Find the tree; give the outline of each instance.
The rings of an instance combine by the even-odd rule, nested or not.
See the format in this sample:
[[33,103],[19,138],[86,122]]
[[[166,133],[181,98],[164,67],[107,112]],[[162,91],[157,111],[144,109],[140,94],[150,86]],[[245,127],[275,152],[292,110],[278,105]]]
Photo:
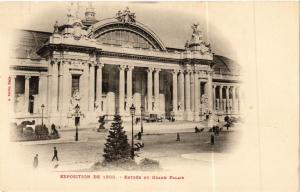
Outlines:
[[130,146],[128,142],[127,136],[124,131],[122,125],[121,117],[119,115],[115,115],[114,118],[113,122],[110,128],[108,137],[107,138],[104,149],[104,153],[103,158],[104,156],[104,162],[115,162],[121,160],[130,160],[131,150]]
[[231,124],[230,119],[230,118],[227,114],[224,118],[224,121],[227,123],[225,125],[227,129],[228,130]]

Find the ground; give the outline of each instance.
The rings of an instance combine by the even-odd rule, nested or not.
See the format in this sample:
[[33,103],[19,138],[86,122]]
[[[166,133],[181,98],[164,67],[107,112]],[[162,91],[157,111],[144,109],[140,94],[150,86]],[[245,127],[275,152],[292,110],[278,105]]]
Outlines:
[[[203,133],[194,133],[194,127],[198,125],[198,128],[205,127],[205,124],[185,123],[161,123],[159,124],[144,124],[144,130],[143,141],[145,146],[138,154],[137,161],[145,157],[157,160],[159,161],[163,169],[172,169],[179,166],[189,164],[190,166],[194,163],[206,163],[210,161],[212,151],[217,157],[234,149],[234,145],[237,144],[237,138],[238,129],[237,125],[229,130],[225,130],[215,137],[215,145],[210,144],[210,133],[206,127]],[[45,169],[63,171],[70,171],[85,170],[92,166],[95,162],[102,160],[103,148],[108,132],[96,132],[96,129],[80,129],[78,142],[74,142],[74,129],[70,129],[66,131],[60,131],[61,139],[49,141],[21,142],[16,144],[19,148],[25,167],[32,167],[34,154],[39,154],[39,169]],[[58,152],[59,162],[51,161],[53,154],[53,147],[57,148]],[[131,140],[130,124],[126,123],[124,125],[130,144]],[[135,125],[134,130],[135,133],[140,130],[140,125]],[[176,141],[178,132],[180,135],[180,141]],[[56,164],[57,168],[53,169]]]

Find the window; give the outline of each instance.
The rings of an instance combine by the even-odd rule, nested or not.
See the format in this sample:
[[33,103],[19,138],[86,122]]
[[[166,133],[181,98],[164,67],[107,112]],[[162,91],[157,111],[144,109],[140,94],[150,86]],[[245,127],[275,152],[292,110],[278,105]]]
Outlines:
[[73,97],[74,92],[77,91],[79,92],[79,88],[80,76],[78,75],[72,75],[72,93],[71,93]]
[[39,93],[39,88],[38,90],[39,86],[39,78],[36,76],[31,76],[29,80],[29,84],[30,90],[29,94],[31,95],[35,95]]
[[149,49],[150,47],[154,48],[149,42],[142,37],[135,33],[127,31],[116,30],[116,31],[107,32],[97,39],[97,41],[102,43],[105,44],[115,45],[120,46],[122,45],[127,47],[138,48]]
[[25,77],[23,76],[18,76],[16,77],[15,86],[15,94],[24,94],[25,90]]

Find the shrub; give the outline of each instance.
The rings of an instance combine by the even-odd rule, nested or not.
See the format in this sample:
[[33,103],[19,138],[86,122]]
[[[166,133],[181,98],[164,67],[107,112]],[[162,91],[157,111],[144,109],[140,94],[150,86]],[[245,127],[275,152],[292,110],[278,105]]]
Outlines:
[[45,137],[49,135],[49,131],[47,127],[45,125],[41,126],[43,125],[39,125],[35,126],[35,132],[36,136],[41,137]]
[[95,163],[92,167],[93,170],[128,170],[126,171],[133,170],[138,170],[139,168],[138,164],[133,160],[131,159],[119,159],[121,160],[112,161],[114,162],[109,162],[105,161],[101,162],[100,161]]
[[141,160],[139,166],[142,170],[155,170],[160,169],[160,166],[159,161],[150,159],[149,158],[145,158]]
[[32,127],[26,127],[24,131],[23,130],[23,135],[27,137],[30,136],[32,136],[34,133],[34,131]]

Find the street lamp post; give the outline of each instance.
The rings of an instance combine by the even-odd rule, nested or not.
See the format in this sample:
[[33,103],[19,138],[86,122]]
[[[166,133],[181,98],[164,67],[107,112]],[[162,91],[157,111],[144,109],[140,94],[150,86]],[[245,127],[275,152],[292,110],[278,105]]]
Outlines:
[[144,108],[145,107],[141,106],[141,133],[143,133],[143,116]]
[[45,107],[45,105],[43,104],[41,105],[42,115],[42,128],[44,124],[43,123],[43,111]]
[[135,108],[133,104],[132,105],[130,108],[130,112],[132,117],[132,135],[131,150],[131,158],[134,159],[134,142],[133,138],[134,140],[133,131],[133,118],[135,114]]
[[80,118],[79,111],[80,113],[80,108],[78,104],[75,106],[75,122],[76,130],[75,137],[75,141],[78,141],[78,126]]

